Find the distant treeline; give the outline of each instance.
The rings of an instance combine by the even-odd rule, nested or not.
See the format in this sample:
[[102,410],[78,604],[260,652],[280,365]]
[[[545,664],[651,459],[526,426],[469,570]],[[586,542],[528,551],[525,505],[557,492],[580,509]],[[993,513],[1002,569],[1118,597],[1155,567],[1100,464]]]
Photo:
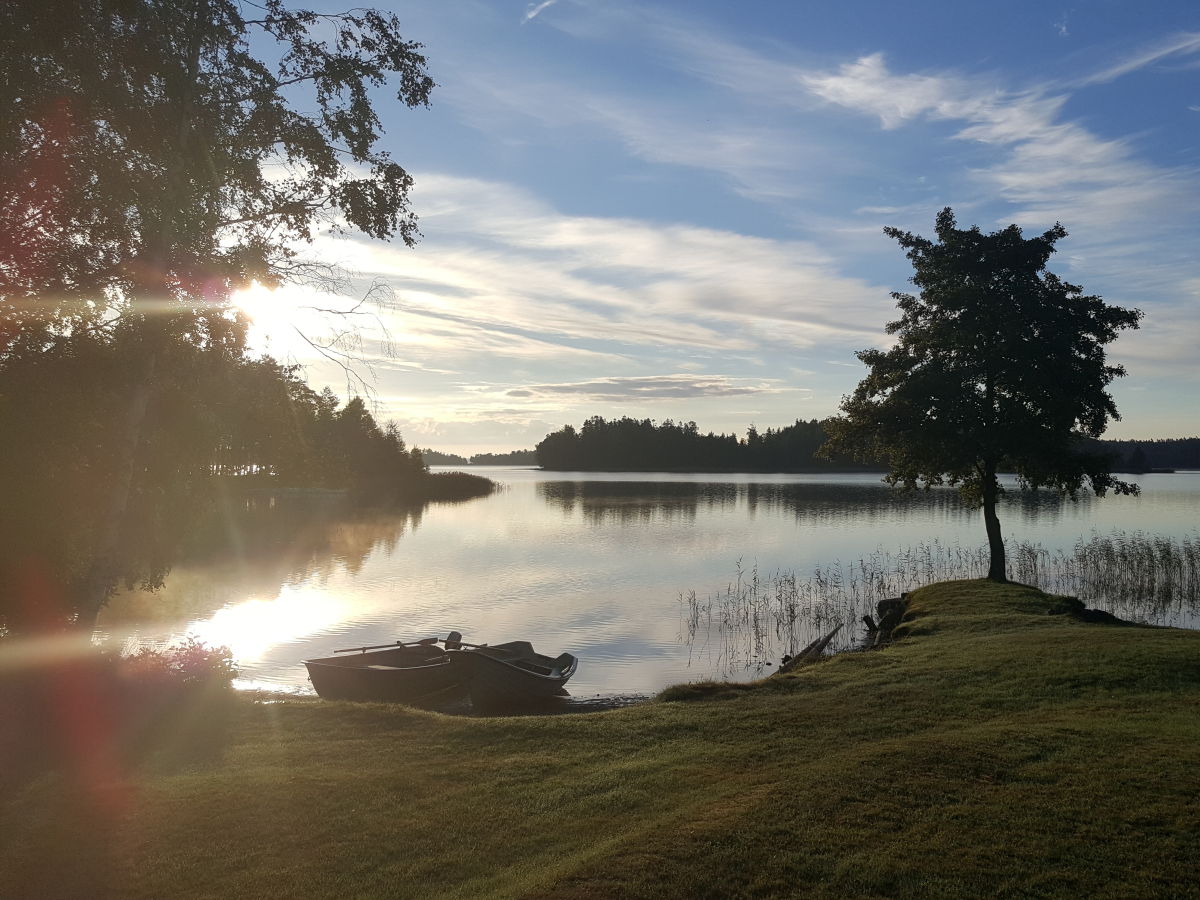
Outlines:
[[815,456],[827,436],[819,420],[798,420],[792,425],[759,433],[752,425],[743,439],[733,434],[701,433],[695,422],[679,423],[669,420],[657,425],[653,420],[624,417],[610,421],[597,416],[587,419],[579,430],[569,425],[547,436],[536,447],[537,460],[543,468],[557,470],[798,472],[815,471],[859,471],[873,468],[847,459],[826,460]]
[[521,450],[502,453],[487,453],[475,454],[468,458],[460,455],[441,452],[426,448],[422,448],[420,452],[426,463],[434,465],[537,465],[537,456],[534,450]]
[[1113,471],[1134,474],[1166,469],[1181,469],[1200,470],[1200,437],[1145,440],[1105,440],[1097,442],[1101,449],[1113,456]]
[[[826,433],[822,420],[798,420],[792,425],[759,433],[752,425],[744,438],[731,434],[701,433],[695,422],[679,423],[669,420],[657,425],[653,420],[625,417],[609,420],[594,415],[577,430],[570,424],[548,435],[535,447],[537,463],[549,470],[614,471],[809,472],[824,471],[884,471],[885,466],[863,464],[847,458],[823,459],[816,454],[825,441]],[[1157,469],[1200,468],[1200,438],[1137,441],[1094,441],[1094,449],[1111,456],[1113,472],[1138,473]]]

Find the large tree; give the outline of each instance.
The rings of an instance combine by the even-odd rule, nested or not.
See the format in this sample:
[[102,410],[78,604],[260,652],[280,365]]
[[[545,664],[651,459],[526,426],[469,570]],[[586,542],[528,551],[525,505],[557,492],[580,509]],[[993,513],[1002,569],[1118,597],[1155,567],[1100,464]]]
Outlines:
[[20,0],[0,5],[0,375],[6,359],[46,352],[86,331],[122,330],[128,379],[102,468],[95,473],[107,492],[87,576],[76,581],[81,624],[90,621],[121,575],[115,559],[140,464],[147,411],[179,345],[204,349],[229,340],[229,294],[253,280],[271,284],[313,272],[296,250],[325,226],[413,243],[418,231],[409,204],[410,175],[380,148],[381,124],[371,92],[390,82],[406,106],[424,105],[433,86],[418,45],[402,38],[394,15],[366,9],[333,15],[289,9],[279,0]]
[[1059,223],[1040,236],[1026,239],[1016,224],[987,235],[977,228],[959,229],[950,207],[936,217],[936,242],[892,227],[884,230],[905,249],[915,271],[912,280],[919,294],[893,293],[902,316],[886,327],[897,339],[890,350],[870,349],[856,354],[871,370],[842,405],[843,416],[830,422],[829,452],[848,453],[865,460],[882,460],[889,465],[888,481],[909,488],[956,484],[969,502],[982,507],[990,551],[989,579],[1006,581],[1005,553],[996,506],[1001,489],[998,472],[1015,472],[1023,488],[1050,488],[1072,497],[1087,486],[1097,494],[1136,492],[1136,488],[1111,476],[1106,456],[1087,452],[1085,438],[1098,438],[1118,413],[1107,386],[1125,370],[1106,361],[1105,348],[1124,328],[1136,328],[1142,312],[1110,305],[1046,270],[1048,259],[1067,232]]

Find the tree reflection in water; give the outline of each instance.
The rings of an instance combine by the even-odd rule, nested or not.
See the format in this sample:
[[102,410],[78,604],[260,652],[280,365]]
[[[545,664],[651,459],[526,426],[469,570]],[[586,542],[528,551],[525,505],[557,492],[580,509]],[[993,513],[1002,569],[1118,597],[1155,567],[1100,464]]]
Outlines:
[[128,622],[196,619],[246,597],[275,597],[285,585],[312,581],[323,582],[339,569],[356,576],[370,555],[379,550],[390,554],[404,535],[420,526],[425,505],[362,510],[351,507],[339,492],[296,491],[277,493],[260,493],[223,502],[220,511],[202,524],[158,591],[128,590],[119,593],[102,613],[101,628],[108,631]]
[[[907,492],[881,484],[724,482],[568,481],[538,482],[537,493],[550,505],[572,516],[578,511],[592,524],[662,521],[694,521],[698,514],[743,508],[751,515],[760,510],[771,512],[786,511],[798,522],[817,524],[869,520],[901,510],[942,517],[963,515],[965,508],[958,493],[949,488]],[[1049,491],[1027,492],[1013,490],[1002,496],[1004,507],[1027,520],[1055,520],[1069,501]],[[1078,502],[1087,505],[1092,499],[1081,496]]]

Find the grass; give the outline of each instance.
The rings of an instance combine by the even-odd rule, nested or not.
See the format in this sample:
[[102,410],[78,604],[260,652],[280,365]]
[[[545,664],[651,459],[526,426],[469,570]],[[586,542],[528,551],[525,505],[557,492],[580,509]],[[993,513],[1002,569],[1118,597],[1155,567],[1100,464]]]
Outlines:
[[974,581],[937,584],[915,592],[899,642],[880,652],[842,655],[793,674],[749,685],[703,684],[671,689],[656,703],[592,715],[502,719],[457,719],[396,707],[299,700],[236,703],[224,742],[203,758],[167,749],[104,781],[70,769],[44,775],[0,801],[0,892],[7,896],[238,897],[725,897],[1198,896],[1200,769],[1200,632],[1087,624],[1049,612],[1055,601],[1034,589]]
[[[806,578],[791,569],[761,574],[756,563],[746,569],[739,560],[734,577],[722,591],[701,597],[694,590],[680,596],[680,640],[688,645],[694,657],[706,660],[713,670],[729,678],[772,669],[784,654],[793,654],[840,623],[843,627],[832,644],[835,650],[849,649],[861,640],[858,625],[864,614],[876,615],[877,602],[935,582],[984,577],[990,565],[987,545],[965,546],[935,540],[888,551],[879,549],[856,560],[816,566]],[[1200,532],[1179,538],[1120,530],[1079,540],[1071,551],[1052,550],[1028,541],[1006,542],[1010,577],[1050,593],[1078,596],[1088,606],[1143,624],[1200,627]]]

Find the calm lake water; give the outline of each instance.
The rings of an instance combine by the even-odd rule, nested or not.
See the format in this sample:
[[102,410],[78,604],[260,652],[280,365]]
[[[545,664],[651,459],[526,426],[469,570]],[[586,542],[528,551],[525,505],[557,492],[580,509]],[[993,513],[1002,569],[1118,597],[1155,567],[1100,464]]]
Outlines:
[[[787,638],[762,623],[732,623],[720,598],[739,572],[794,570],[801,579],[840,561],[845,567],[880,550],[900,554],[924,541],[971,551],[985,542],[980,512],[964,509],[952,490],[903,495],[881,483],[879,475],[756,475],[551,473],[521,468],[477,468],[503,486],[491,497],[455,504],[434,504],[406,513],[345,516],[310,499],[265,506],[250,523],[230,515],[234,551],[176,566],[162,592],[122,594],[101,616],[98,638],[112,645],[162,645],[189,635],[230,647],[240,666],[240,686],[311,692],[302,660],[343,648],[460,632],[480,644],[527,638],[551,656],[567,649],[580,657],[580,668],[569,687],[574,697],[650,693],[682,680],[757,677],[797,640],[807,643],[822,622],[804,622]],[[1049,496],[1009,494],[1000,512],[1006,538],[1067,550],[1093,534],[1137,531],[1195,541],[1200,508],[1200,473],[1139,476],[1142,496],[1062,501]],[[1184,607],[1157,618],[1176,624],[1197,625],[1194,609]],[[857,637],[847,627],[841,647]]]

